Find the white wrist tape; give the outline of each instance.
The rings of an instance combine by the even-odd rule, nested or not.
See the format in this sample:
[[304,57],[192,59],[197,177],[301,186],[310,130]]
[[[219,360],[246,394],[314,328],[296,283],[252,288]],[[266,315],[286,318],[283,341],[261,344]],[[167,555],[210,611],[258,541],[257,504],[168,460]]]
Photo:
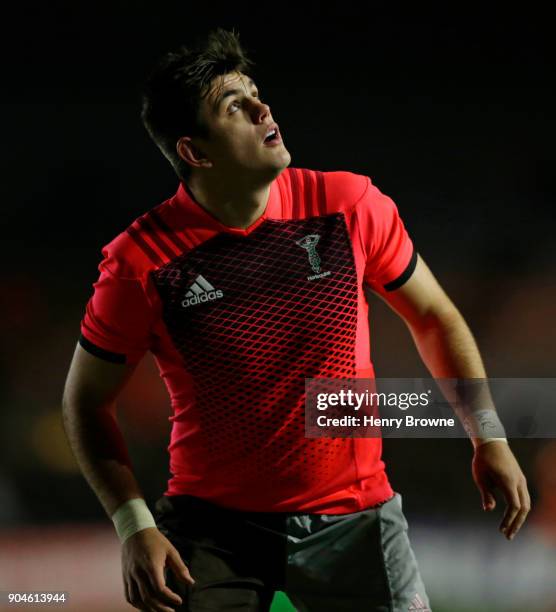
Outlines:
[[463,418],[463,424],[466,431],[470,437],[475,448],[488,442],[495,441],[507,441],[504,428],[495,410],[491,409],[487,409],[474,412]]
[[157,527],[154,518],[147,506],[144,499],[140,498],[136,498],[128,501],[121,505],[114,513],[111,517],[121,543],[123,543],[133,534],[141,530],[152,527]]
[[480,446],[489,442],[497,441],[504,442],[508,443],[508,442],[507,438],[486,438],[482,439],[478,438],[472,438],[472,442],[475,449],[479,446]]

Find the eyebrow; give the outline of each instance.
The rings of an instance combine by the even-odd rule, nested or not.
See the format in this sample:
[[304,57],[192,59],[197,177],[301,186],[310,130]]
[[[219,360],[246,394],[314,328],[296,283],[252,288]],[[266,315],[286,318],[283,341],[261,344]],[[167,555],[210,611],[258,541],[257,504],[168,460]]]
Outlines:
[[[242,89],[231,89],[224,92],[217,100],[214,104],[214,108],[216,111],[220,108],[223,101],[227,98],[231,96],[238,95],[245,91]],[[249,79],[248,84],[249,87],[253,87],[258,90],[257,86],[252,79]]]

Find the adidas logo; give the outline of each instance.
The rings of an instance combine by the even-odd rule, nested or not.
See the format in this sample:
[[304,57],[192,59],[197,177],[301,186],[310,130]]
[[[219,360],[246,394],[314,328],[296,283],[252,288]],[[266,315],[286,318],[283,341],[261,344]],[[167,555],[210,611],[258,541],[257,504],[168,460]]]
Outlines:
[[185,299],[180,304],[185,308],[190,306],[215,300],[223,297],[223,292],[214,288],[202,275],[198,275],[185,295]]

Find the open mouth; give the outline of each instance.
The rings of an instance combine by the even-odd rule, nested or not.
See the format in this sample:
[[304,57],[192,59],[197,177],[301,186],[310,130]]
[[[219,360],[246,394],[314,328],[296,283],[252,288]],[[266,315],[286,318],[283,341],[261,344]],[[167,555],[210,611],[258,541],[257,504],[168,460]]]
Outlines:
[[265,139],[264,142],[267,143],[272,141],[276,139],[277,137],[277,130],[273,130]]
[[269,131],[264,140],[264,144],[266,144],[270,143],[274,141],[278,141],[280,138],[278,127],[276,127]]

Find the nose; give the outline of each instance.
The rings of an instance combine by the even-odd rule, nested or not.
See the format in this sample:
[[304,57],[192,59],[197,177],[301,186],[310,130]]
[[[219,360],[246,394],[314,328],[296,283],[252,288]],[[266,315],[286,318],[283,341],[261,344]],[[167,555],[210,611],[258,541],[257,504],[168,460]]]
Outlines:
[[252,101],[251,114],[253,121],[257,124],[263,123],[270,115],[270,106],[262,102],[255,98]]

